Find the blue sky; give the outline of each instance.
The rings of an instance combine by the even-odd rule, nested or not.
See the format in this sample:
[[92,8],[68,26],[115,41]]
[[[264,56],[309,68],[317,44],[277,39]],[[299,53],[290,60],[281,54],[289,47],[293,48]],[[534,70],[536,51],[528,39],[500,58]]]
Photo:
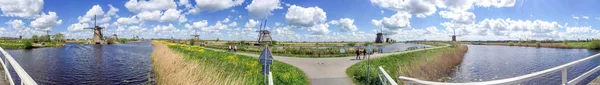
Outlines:
[[[91,31],[80,28],[91,27],[91,22],[84,19],[90,19],[94,14],[101,15],[99,19],[103,19],[99,25],[105,27],[104,35],[118,34],[123,37],[139,36],[149,38],[168,38],[172,37],[182,39],[191,38],[191,34],[200,34],[202,39],[255,40],[257,36],[256,32],[258,25],[251,21],[261,21],[266,18],[257,16],[266,16],[268,30],[272,31],[273,39],[283,41],[374,41],[376,31],[383,29],[389,38],[400,40],[448,40],[454,29],[459,36],[459,40],[486,40],[553,39],[557,40],[572,39],[600,38],[599,29],[600,18],[598,14],[600,6],[600,1],[596,0],[426,0],[420,1],[414,0],[262,0],[140,0],[19,0],[12,0],[8,1],[0,1],[1,14],[0,19],[0,33],[2,37],[15,37],[19,35],[27,36],[45,34],[44,30],[49,30],[53,33],[64,33],[69,38],[91,38]],[[114,14],[109,13],[111,10]]]

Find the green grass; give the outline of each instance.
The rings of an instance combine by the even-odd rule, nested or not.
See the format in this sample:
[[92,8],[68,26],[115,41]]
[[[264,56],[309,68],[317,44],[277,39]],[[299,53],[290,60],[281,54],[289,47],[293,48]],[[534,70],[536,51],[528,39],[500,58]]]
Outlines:
[[[409,67],[405,67],[405,66],[412,65],[419,63],[423,63],[422,61],[429,59],[433,57],[441,54],[441,52],[452,51],[453,51],[457,50],[451,47],[445,47],[443,48],[435,49],[419,51],[415,52],[387,56],[374,59],[373,58],[370,62],[371,65],[369,69],[370,77],[368,81],[367,78],[367,61],[363,61],[353,65],[346,70],[346,72],[348,76],[354,83],[354,84],[361,85],[371,85],[380,84],[380,83],[377,76],[380,72],[378,69],[379,66],[382,66],[390,76],[395,79],[399,76],[399,72],[402,72],[410,70]],[[400,69],[400,71],[397,70]],[[369,82],[371,83],[366,83]]]
[[[263,84],[263,79],[264,75],[261,74],[261,64],[259,63],[257,58],[247,56],[232,54],[227,52],[223,52],[210,50],[206,50],[202,47],[196,46],[192,46],[184,45],[180,44],[166,43],[169,48],[173,49],[182,53],[186,56],[186,60],[195,60],[206,63],[205,65],[214,68],[218,68],[227,74],[224,76],[234,76],[247,79],[245,84],[252,85],[256,85]],[[288,64],[277,61],[274,61],[271,67],[271,71],[273,74],[274,84],[279,85],[306,85],[310,84],[308,79],[303,72],[299,69],[295,67]]]
[[14,41],[10,40],[12,41],[4,40],[0,40],[0,47],[2,47],[4,49],[25,49],[26,47],[24,42]]

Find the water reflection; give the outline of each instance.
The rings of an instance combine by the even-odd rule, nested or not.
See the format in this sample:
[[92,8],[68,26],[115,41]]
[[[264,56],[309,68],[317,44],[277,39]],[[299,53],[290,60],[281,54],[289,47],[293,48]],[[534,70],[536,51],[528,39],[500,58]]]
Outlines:
[[[455,82],[473,82],[495,80],[514,77],[548,69],[557,66],[593,55],[598,53],[598,51],[593,51],[585,49],[566,49],[546,48],[524,47],[512,46],[514,47],[506,46],[493,46],[473,45],[469,45],[469,49],[458,69],[451,75]],[[597,58],[590,61],[579,64],[568,69],[568,80],[572,79],[600,64],[600,58]],[[559,71],[550,75],[538,78],[522,83],[528,85],[557,85],[561,82],[560,78],[561,76]],[[579,83],[583,84],[587,83],[598,76],[597,72]]]
[[[46,84],[103,84],[144,84],[148,83],[153,84],[154,82],[150,81],[153,77],[151,61],[150,55],[151,56],[153,49],[149,42],[132,42],[132,43],[105,45],[93,45],[70,43],[63,47],[51,48],[42,48],[27,50],[7,50],[15,59],[28,73],[36,82],[43,85]],[[12,78],[16,78],[16,74],[12,73],[14,77]]]

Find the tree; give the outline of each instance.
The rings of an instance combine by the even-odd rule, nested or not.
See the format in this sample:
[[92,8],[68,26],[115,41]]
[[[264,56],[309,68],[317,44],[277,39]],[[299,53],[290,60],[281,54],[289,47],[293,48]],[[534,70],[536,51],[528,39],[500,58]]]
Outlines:
[[273,40],[271,41],[271,45],[277,45],[278,42]]
[[56,33],[58,34],[55,34],[51,37],[55,40],[53,41],[61,42],[65,42],[64,35],[60,33]]
[[219,39],[219,38],[217,38],[216,40],[218,43]]
[[568,45],[568,42],[565,38],[562,43],[565,45]]
[[32,39],[34,43],[40,42],[39,41],[38,36],[37,35],[33,35],[31,38],[31,41]]

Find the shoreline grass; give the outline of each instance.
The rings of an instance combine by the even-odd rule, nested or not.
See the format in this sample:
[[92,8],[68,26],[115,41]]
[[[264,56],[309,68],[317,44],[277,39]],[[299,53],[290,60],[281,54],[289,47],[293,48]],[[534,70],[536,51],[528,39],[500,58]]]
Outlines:
[[[322,49],[306,47],[300,47],[298,48],[272,48],[272,52],[274,56],[298,57],[303,58],[321,58],[342,57],[346,57],[354,55],[355,49],[353,48],[344,49],[345,53],[340,53],[340,49],[338,48],[328,48]],[[255,46],[241,45],[237,45],[238,50],[237,51],[239,52],[255,54],[259,54],[262,50],[261,48]],[[229,46],[223,45],[209,45],[205,47],[223,50],[227,50]]]
[[[367,80],[367,62],[363,61],[353,65],[346,70],[348,77],[352,80],[354,84],[361,85],[368,85],[381,84],[378,79],[377,73],[379,73],[378,66],[382,66],[390,76],[395,77],[402,75],[416,78],[421,79],[435,81],[444,81],[444,78],[449,75],[462,60],[463,56],[468,49],[466,46],[460,46],[456,47],[452,46],[453,47],[446,47],[437,49],[425,50],[402,54],[393,55],[377,58],[370,61],[371,64],[369,72],[371,74],[369,80]],[[400,83],[402,81],[395,80]]]
[[[246,56],[217,51],[209,50],[205,50],[204,47],[196,46],[190,46],[182,44],[177,44],[165,42],[160,42],[168,46],[168,48],[182,54],[185,57],[183,58],[186,62],[193,63],[190,65],[198,65],[194,67],[204,67],[202,68],[197,68],[195,70],[202,69],[196,72],[213,75],[214,76],[202,77],[200,78],[207,78],[211,81],[217,83],[206,83],[209,84],[228,84],[226,85],[235,84],[239,84],[258,85],[263,84],[263,79],[264,75],[261,72],[261,66],[257,58]],[[285,63],[277,61],[274,61],[273,66],[271,66],[271,71],[273,74],[274,83],[278,85],[305,85],[310,84],[307,77],[302,71],[297,68]],[[180,76],[178,77],[192,78],[196,78],[197,76]],[[157,76],[164,76],[161,74],[157,74]],[[223,79],[232,79],[230,80],[221,80]]]

